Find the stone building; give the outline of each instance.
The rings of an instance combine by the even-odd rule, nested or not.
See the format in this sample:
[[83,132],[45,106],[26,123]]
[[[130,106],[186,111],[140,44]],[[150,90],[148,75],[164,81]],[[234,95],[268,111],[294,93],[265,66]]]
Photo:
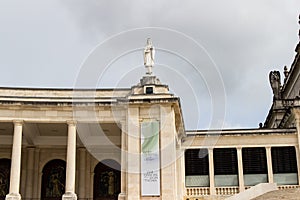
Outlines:
[[300,42],[296,48],[296,56],[289,70],[285,67],[283,84],[281,84],[280,73],[276,71],[270,72],[270,83],[274,94],[273,103],[265,122],[260,128],[250,129],[216,130],[201,130],[193,131],[185,130],[179,98],[170,93],[167,85],[162,84],[156,76],[152,75],[152,69],[154,56],[152,43],[148,42],[145,52],[146,75],[142,77],[139,84],[127,89],[41,89],[19,88],[0,88],[0,199],[41,199],[48,200],[69,199],[93,199],[98,200],[127,199],[131,200],[144,199],[193,199],[205,197],[228,197],[244,191],[251,187],[260,183],[276,183],[279,189],[299,188],[300,159],[299,155],[300,133],[300,65]]

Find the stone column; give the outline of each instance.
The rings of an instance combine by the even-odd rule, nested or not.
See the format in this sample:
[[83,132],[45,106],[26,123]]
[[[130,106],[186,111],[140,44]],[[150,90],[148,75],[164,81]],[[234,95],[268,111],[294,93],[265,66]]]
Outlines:
[[41,174],[39,169],[40,153],[40,149],[35,148],[35,154],[34,159],[35,157],[34,162],[35,162],[34,167],[34,175],[35,173],[33,184],[34,188],[33,186],[33,198],[40,198],[40,181]]
[[295,119],[297,132],[298,143],[299,144],[295,146],[296,154],[297,163],[298,175],[298,185],[300,181],[300,153],[299,155],[300,151],[300,120],[299,113],[294,110]]
[[122,131],[121,132],[121,192],[118,197],[119,200],[125,200],[126,196],[126,162],[126,156],[127,152],[126,143],[126,137],[127,135],[125,129],[126,131],[126,126],[125,122],[122,122],[121,127]]
[[242,149],[241,147],[237,147],[237,152],[238,168],[238,174],[239,188],[239,192],[243,192],[245,190],[244,181],[243,167],[242,154]]
[[95,175],[94,171],[91,171],[90,176],[90,187],[91,185],[90,189],[89,193],[90,191],[90,199],[93,199],[93,194],[94,196],[93,192],[94,182],[94,175]]
[[69,121],[68,124],[68,135],[67,150],[67,154],[66,173],[66,178],[65,193],[62,198],[64,200],[75,200],[77,199],[77,195],[75,193],[75,186],[76,166],[76,122],[74,121]]
[[271,151],[271,147],[269,146],[265,147],[266,149],[267,164],[268,174],[268,181],[269,183],[273,183],[274,182],[273,177],[272,161]]
[[91,174],[91,159],[90,154],[87,150],[86,155],[86,164],[85,179],[85,188],[86,198],[93,198],[91,193],[90,192],[90,188],[92,188],[92,185],[90,185],[91,181],[90,182]]
[[208,150],[209,162],[209,174],[210,190],[210,195],[215,195],[216,193],[215,185],[214,176],[214,165],[213,152],[213,148],[209,148]]
[[295,112],[295,118],[297,133],[298,145],[298,149],[300,149],[300,117],[298,112]]
[[185,181],[185,177],[184,160],[184,150],[180,149],[180,147],[177,147],[177,154],[176,158],[177,158],[176,162],[177,176],[177,198],[183,199],[182,198],[182,197],[186,196]]
[[184,195],[182,196],[184,196],[188,195],[186,193],[186,188],[185,173],[186,169],[185,168],[185,150],[184,150],[182,155],[181,162],[181,169],[182,177],[181,175],[183,187],[184,190],[182,194]]
[[21,195],[19,193],[20,183],[20,179],[21,159],[22,139],[22,127],[23,121],[14,121],[14,132],[13,139],[12,154],[11,165],[10,180],[10,184],[9,193],[10,194],[6,195],[6,200],[19,200],[21,199]]
[[26,189],[25,194],[26,198],[33,198],[33,191],[34,183],[33,185],[34,171],[34,162],[35,148],[30,147],[28,148],[27,149],[27,165],[26,182]]
[[21,160],[21,164],[20,179],[20,187],[19,191],[23,199],[24,198],[26,197],[26,181],[27,169],[26,165],[27,167],[27,148],[22,148],[21,153],[22,156]]
[[140,199],[141,192],[140,190],[141,186],[140,175],[140,131],[139,112],[139,108],[137,107],[130,107],[128,108],[127,119],[127,142],[128,146],[127,167],[127,177],[126,181],[127,191],[126,195],[128,200],[131,199],[136,199],[136,200]]
[[160,142],[161,174],[161,199],[178,199],[177,194],[178,196],[177,182],[178,174],[176,168],[176,136],[175,117],[175,113],[174,109],[170,106],[160,106]]
[[298,182],[298,186],[300,182],[300,156],[299,147],[297,144],[295,147],[296,158],[297,164],[297,170]]
[[79,190],[78,192],[79,198],[86,198],[85,191],[85,186],[86,182],[85,182],[86,162],[86,149],[84,148],[80,148],[79,151],[79,156],[80,160],[79,165]]

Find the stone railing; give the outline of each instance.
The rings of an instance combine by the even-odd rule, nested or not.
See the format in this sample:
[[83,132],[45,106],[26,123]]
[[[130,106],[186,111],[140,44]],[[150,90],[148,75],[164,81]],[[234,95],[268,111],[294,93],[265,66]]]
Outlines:
[[[205,196],[210,195],[210,188],[208,187],[189,187],[187,188],[186,189],[186,196]],[[216,187],[216,195],[225,195],[225,196],[229,195],[233,195],[239,193],[239,188],[236,186],[232,186],[234,187]]]
[[[185,199],[191,200],[202,196],[206,196],[210,195],[210,188],[208,187],[187,187],[186,190],[186,194]],[[231,187],[217,187],[215,188],[216,192],[216,195],[221,196],[229,196],[234,195],[239,193],[239,187],[237,186],[233,186]],[[280,190],[296,188],[300,188],[300,185],[280,185],[276,187]],[[250,186],[245,186],[245,188],[246,190],[252,187]]]
[[[279,185],[276,187],[280,190],[289,189],[297,188],[300,188],[300,185]],[[245,189],[247,189],[251,188],[251,186],[245,186]]]
[[250,186],[246,186],[244,187],[245,189],[246,190],[252,187]]
[[277,186],[279,190],[290,189],[296,188],[300,188],[300,185],[280,185],[278,186]]
[[189,196],[206,196],[210,194],[210,188],[208,187],[188,187],[190,188],[186,188],[186,195]]
[[216,195],[234,195],[238,193],[239,193],[239,188],[237,187],[232,186],[234,187],[218,187],[214,188],[216,189]]

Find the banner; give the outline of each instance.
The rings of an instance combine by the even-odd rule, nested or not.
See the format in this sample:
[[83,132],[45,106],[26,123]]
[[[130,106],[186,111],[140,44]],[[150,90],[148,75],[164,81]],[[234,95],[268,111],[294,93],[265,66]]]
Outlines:
[[159,121],[150,121],[148,122],[142,122],[141,125],[141,188],[141,192],[142,196],[160,196],[160,165],[159,142]]

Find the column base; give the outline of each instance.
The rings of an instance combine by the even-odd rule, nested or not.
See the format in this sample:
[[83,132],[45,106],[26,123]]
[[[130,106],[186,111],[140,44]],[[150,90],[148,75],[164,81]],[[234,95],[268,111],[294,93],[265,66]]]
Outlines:
[[62,200],[77,200],[77,195],[76,194],[71,192],[68,192],[64,194],[63,193]]
[[19,194],[13,193],[9,193],[11,194],[7,194],[5,200],[21,200],[21,195]]
[[126,198],[126,194],[124,193],[120,193],[118,196],[118,200],[125,200]]

